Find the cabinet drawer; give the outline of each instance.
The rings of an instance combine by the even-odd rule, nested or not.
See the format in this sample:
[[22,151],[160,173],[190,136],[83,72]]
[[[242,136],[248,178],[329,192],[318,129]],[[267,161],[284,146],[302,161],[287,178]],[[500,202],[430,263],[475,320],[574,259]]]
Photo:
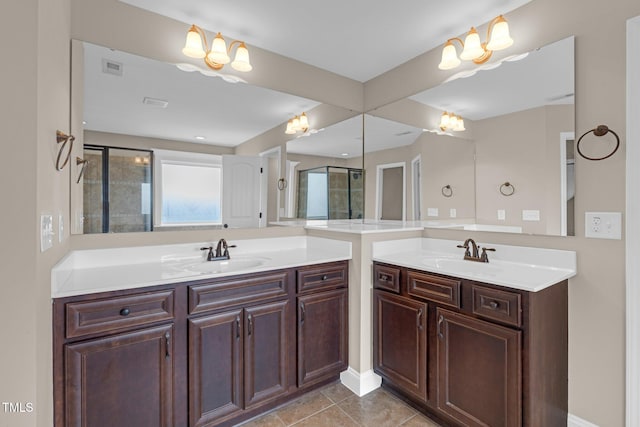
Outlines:
[[101,333],[136,326],[150,324],[154,322],[174,319],[174,290],[155,292],[117,297],[101,300],[67,303],[65,307],[66,315],[66,338],[72,338],[97,333]]
[[378,264],[374,264],[373,279],[374,288],[388,290],[396,293],[400,293],[400,268]]
[[460,289],[461,281],[450,278],[412,271],[408,271],[408,291],[409,295],[427,299],[436,302],[453,307],[460,308]]
[[249,303],[262,301],[280,297],[286,297],[288,293],[287,271],[278,271],[264,274],[241,277],[200,285],[189,286],[189,314],[198,313],[222,308],[240,306]]
[[521,327],[521,295],[515,292],[511,292],[488,288],[476,285],[472,285],[473,304],[472,313],[490,319],[495,320],[515,326]]
[[346,286],[348,282],[348,267],[346,263],[340,263],[338,264],[328,264],[302,268],[297,270],[297,292],[305,292]]

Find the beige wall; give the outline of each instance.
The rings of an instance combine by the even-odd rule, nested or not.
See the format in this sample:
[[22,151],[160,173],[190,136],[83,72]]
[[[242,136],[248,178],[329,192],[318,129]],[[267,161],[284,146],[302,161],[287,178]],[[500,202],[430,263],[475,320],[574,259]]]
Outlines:
[[[3,291],[0,306],[4,324],[0,337],[5,345],[2,352],[0,399],[35,403],[35,414],[12,416],[0,412],[0,426],[51,426],[51,356],[50,267],[71,248],[102,247],[206,240],[211,237],[200,232],[135,233],[130,236],[72,236],[64,232],[65,241],[43,254],[39,253],[36,229],[40,212],[63,213],[68,230],[68,170],[54,171],[55,129],[69,127],[69,36],[176,63],[184,37],[184,25],[111,0],[72,0],[71,24],[69,20],[69,0],[24,0],[12,3],[10,12],[0,16],[3,52],[13,66],[3,68],[2,91],[2,119],[7,161],[0,170],[4,203],[2,213],[5,244],[2,248]],[[584,211],[624,211],[625,163],[625,137],[621,148],[613,157],[599,163],[576,159],[576,237],[566,238],[428,230],[422,235],[459,240],[473,236],[477,241],[575,250],[578,255],[578,275],[569,282],[569,412],[603,427],[624,425],[624,242],[584,239]],[[573,34],[576,38],[576,134],[604,123],[624,136],[625,122],[625,20],[640,14],[640,3],[636,0],[620,0],[607,4],[594,0],[536,0],[507,15],[518,50],[527,51]],[[356,110],[373,108],[405,97],[439,83],[450,73],[438,71],[439,48],[420,56],[364,85],[257,49],[252,51],[252,61],[263,64],[264,74],[256,73],[253,83]],[[227,231],[232,238],[281,235],[301,230],[276,229]],[[365,255],[360,255],[359,273],[364,295],[369,294],[370,274]],[[365,311],[371,308],[365,296],[355,300]],[[370,237],[363,238],[361,252],[370,251]],[[365,350],[359,359],[370,359]]]

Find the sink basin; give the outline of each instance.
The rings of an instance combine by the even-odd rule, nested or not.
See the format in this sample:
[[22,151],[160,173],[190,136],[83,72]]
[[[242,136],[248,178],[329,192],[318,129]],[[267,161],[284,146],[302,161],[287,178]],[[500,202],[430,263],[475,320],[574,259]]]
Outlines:
[[258,257],[253,257],[251,258],[232,258],[228,260],[214,261],[200,261],[184,265],[183,269],[190,272],[201,274],[212,274],[232,272],[239,272],[264,265],[270,258]]
[[423,260],[423,264],[436,269],[440,270],[444,273],[456,275],[455,273],[467,275],[488,276],[494,276],[502,272],[502,269],[491,264],[452,258],[425,257]]

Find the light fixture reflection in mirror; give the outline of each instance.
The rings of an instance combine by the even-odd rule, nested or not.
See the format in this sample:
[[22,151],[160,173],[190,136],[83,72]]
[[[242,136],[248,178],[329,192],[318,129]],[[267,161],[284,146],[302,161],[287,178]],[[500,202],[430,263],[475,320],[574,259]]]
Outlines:
[[[421,128],[427,130],[408,146],[387,147],[378,158],[377,162],[405,162],[407,170],[407,218],[421,220],[427,227],[474,227],[474,229],[548,235],[574,235],[573,217],[575,164],[574,159],[574,38],[570,37],[538,49],[499,61],[501,65],[489,64],[479,66],[466,76],[457,78],[408,98],[370,112],[369,114],[405,123],[417,131]],[[443,110],[464,117],[466,131],[443,134],[439,127]],[[505,197],[497,190],[507,178],[519,188],[511,197]],[[412,170],[414,164],[420,164],[420,197],[415,197]],[[376,167],[374,152],[366,145],[366,173]],[[441,189],[444,184],[451,185],[455,195],[450,198],[442,198]],[[367,195],[375,197],[375,183],[367,182]],[[474,149],[466,154],[460,151],[465,144]],[[412,209],[412,205],[417,198],[420,209]],[[373,208],[368,205],[367,217],[372,216]],[[445,170],[438,169],[445,164]]]

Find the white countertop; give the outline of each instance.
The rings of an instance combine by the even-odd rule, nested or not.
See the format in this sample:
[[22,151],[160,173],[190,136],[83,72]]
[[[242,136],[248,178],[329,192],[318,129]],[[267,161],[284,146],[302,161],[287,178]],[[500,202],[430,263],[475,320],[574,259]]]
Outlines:
[[[53,268],[51,274],[51,297],[55,298],[150,286],[288,268],[351,259],[351,243],[342,241],[307,236],[238,240],[229,240],[228,244],[238,246],[230,249],[231,261],[206,261],[206,251],[201,251],[200,247],[215,246],[215,242],[123,248],[72,251]],[[237,268],[225,271],[224,263]],[[221,266],[216,273],[214,266]]]
[[402,221],[358,219],[352,220],[298,220],[271,222],[270,225],[285,226],[301,226],[306,229],[330,231],[335,232],[357,234],[367,234],[391,232],[404,231],[419,231],[425,229],[420,221]]
[[480,241],[478,245],[484,247],[495,248],[497,252],[489,252],[489,263],[485,263],[463,260],[464,250],[456,247],[464,242],[451,240],[424,238],[413,238],[373,243],[373,260],[405,267],[498,285],[533,292],[537,292],[576,275],[576,253],[572,251],[493,244]]

